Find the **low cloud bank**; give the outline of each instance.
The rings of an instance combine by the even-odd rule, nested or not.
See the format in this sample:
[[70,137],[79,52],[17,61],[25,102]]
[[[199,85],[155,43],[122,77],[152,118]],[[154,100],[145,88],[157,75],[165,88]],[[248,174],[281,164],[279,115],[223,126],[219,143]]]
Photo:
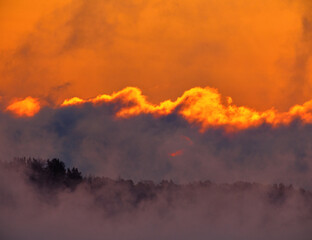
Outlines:
[[266,124],[233,133],[228,133],[222,128],[208,128],[205,132],[201,133],[198,126],[190,124],[179,115],[173,114],[157,118],[149,114],[145,114],[125,119],[116,118],[115,113],[118,106],[110,104],[94,105],[86,103],[82,105],[57,109],[45,108],[32,118],[17,118],[5,113],[0,113],[0,160],[11,160],[15,157],[60,158],[69,166],[76,166],[86,173],[114,178],[121,177],[135,180],[150,179],[156,181],[163,179],[171,179],[177,182],[184,182],[209,179],[218,182],[251,181],[266,183],[282,182],[296,186],[311,189],[312,129],[312,125],[303,123],[297,120],[288,125],[274,128]]

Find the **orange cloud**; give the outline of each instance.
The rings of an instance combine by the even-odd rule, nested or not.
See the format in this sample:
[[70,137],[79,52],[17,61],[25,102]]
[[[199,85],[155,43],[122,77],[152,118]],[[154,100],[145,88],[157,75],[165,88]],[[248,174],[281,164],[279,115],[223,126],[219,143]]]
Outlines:
[[7,107],[6,110],[11,112],[17,116],[22,117],[31,117],[35,115],[40,109],[40,105],[38,99],[32,98],[33,97],[28,97],[22,100],[17,100]]
[[156,117],[170,114],[175,112],[184,117],[189,122],[199,124],[203,132],[210,127],[224,127],[229,131],[243,129],[258,126],[263,123],[267,123],[276,126],[283,124],[288,124],[295,119],[299,118],[306,123],[312,123],[312,100],[307,102],[302,105],[295,105],[287,112],[279,112],[273,108],[262,112],[243,106],[238,106],[233,103],[231,98],[227,98],[227,102],[223,104],[221,94],[215,89],[207,87],[203,88],[198,87],[190,89],[174,101],[168,100],[164,101],[157,105],[148,102],[140,89],[132,87],[128,87],[111,95],[102,95],[86,100],[81,99],[76,97],[71,99],[66,99],[61,106],[64,107],[71,105],[82,104],[87,102],[95,104],[108,103],[118,103],[119,108],[116,114],[117,117],[126,118],[142,114],[152,114]]

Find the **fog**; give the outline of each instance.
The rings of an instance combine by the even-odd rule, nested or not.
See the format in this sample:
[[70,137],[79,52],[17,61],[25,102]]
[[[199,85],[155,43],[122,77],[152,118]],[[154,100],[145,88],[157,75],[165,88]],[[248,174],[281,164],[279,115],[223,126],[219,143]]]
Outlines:
[[217,184],[207,181],[178,185],[170,181],[163,181],[157,184],[150,182],[133,183],[122,179],[114,180],[106,178],[91,177],[86,178],[73,189],[60,185],[56,187],[49,185],[38,187],[40,182],[30,182],[29,173],[22,167],[7,168],[2,163],[1,167],[0,182],[0,235],[2,239],[10,240],[45,239],[128,239],[214,239],[218,240],[227,239],[310,239],[312,232],[312,194],[302,189],[295,189],[291,186],[286,186],[282,184],[274,186],[243,182],[239,182],[232,184]]

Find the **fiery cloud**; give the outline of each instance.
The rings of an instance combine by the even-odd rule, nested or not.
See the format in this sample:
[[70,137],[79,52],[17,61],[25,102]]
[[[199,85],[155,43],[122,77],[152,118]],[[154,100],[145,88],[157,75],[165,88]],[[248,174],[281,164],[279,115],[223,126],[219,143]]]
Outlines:
[[20,117],[31,117],[38,113],[40,109],[40,105],[39,100],[31,97],[28,97],[22,100],[17,100],[15,101],[6,108],[6,110],[11,112],[17,116]]
[[[243,129],[258,126],[264,123],[268,123],[273,126],[284,125],[288,124],[297,118],[301,119],[305,123],[312,123],[312,100],[307,102],[302,105],[296,105],[290,108],[289,112],[279,112],[273,108],[262,112],[243,106],[238,106],[233,103],[232,98],[227,97],[225,104],[220,93],[215,89],[207,87],[203,88],[198,87],[190,89],[174,101],[167,100],[157,105],[148,102],[140,89],[132,87],[128,87],[120,91],[109,95],[105,94],[86,100],[76,97],[64,100],[60,107],[90,103],[97,105],[102,103],[113,104],[117,104],[116,113],[116,117],[127,118],[143,114],[151,114],[157,117],[168,115],[175,112],[179,114],[191,123],[196,123],[200,125],[203,132],[210,127],[225,127],[228,131]],[[18,100],[9,105],[6,110],[11,112],[20,117],[31,117],[40,111],[40,105],[39,100],[31,97],[28,97],[23,100]]]
[[221,94],[215,89],[207,87],[205,88],[193,88],[187,91],[175,101],[167,100],[157,105],[150,103],[138,88],[129,87],[110,95],[102,95],[86,100],[75,97],[64,101],[61,106],[66,106],[87,103],[99,104],[102,103],[117,103],[121,104],[116,113],[116,117],[126,118],[143,114],[152,114],[156,117],[167,115],[176,112],[182,116],[191,123],[199,123],[203,132],[210,127],[217,127],[224,126],[228,131],[243,129],[258,126],[264,123],[268,123],[273,126],[284,125],[288,124],[297,118],[301,119],[305,123],[312,123],[312,101],[308,101],[302,105],[295,105],[287,112],[279,112],[275,109],[271,109],[261,112],[255,110],[244,106],[238,106],[233,103],[230,97],[226,98],[226,103],[223,103]]
[[[296,119],[301,119],[303,123],[312,123],[312,100],[300,105],[292,106],[288,112],[280,112],[272,108],[263,112],[252,109],[245,106],[238,106],[234,104],[231,97],[224,98],[217,90],[209,87],[203,88],[198,87],[190,89],[174,101],[168,100],[164,101],[157,105],[148,102],[140,89],[132,87],[128,87],[110,95],[104,94],[87,100],[76,97],[64,100],[62,104],[58,107],[76,106],[88,103],[94,104],[95,106],[103,104],[111,104],[115,105],[115,115],[119,118],[128,118],[144,114],[151,114],[155,117],[165,116],[176,112],[192,124],[197,124],[201,126],[201,131],[205,131],[210,127],[223,127],[228,131],[234,131],[258,126],[264,123],[270,124],[274,127],[289,124]],[[28,97],[23,100],[19,100],[14,102],[5,109],[20,117],[32,117],[40,111],[40,105],[39,100],[31,97]]]
[[[8,112],[0,112],[0,159],[10,159],[20,156],[33,156],[41,158],[49,158],[58,157],[64,160],[69,166],[73,164],[88,173],[112,177],[120,176],[134,180],[151,179],[157,181],[163,179],[171,179],[182,182],[200,179],[209,179],[219,182],[230,182],[242,180],[266,183],[281,182],[311,189],[312,154],[311,147],[311,137],[312,127],[310,113],[311,103],[295,106],[285,113],[271,110],[274,114],[270,115],[247,108],[248,116],[252,113],[261,118],[255,120],[245,117],[245,107],[240,107],[230,103],[215,90],[209,88],[203,89],[197,88],[195,96],[186,93],[175,101],[170,101],[165,104],[154,105],[148,102],[138,89],[130,88],[116,93],[82,101],[78,104],[53,107],[46,106],[33,117],[16,117]],[[241,113],[240,121],[233,122],[228,115],[233,109],[237,110],[236,116]],[[218,122],[218,114],[230,122]],[[209,98],[211,106],[201,106]],[[210,118],[211,113],[217,115]],[[178,150],[183,150],[180,156]],[[193,115],[187,115],[190,111]]]

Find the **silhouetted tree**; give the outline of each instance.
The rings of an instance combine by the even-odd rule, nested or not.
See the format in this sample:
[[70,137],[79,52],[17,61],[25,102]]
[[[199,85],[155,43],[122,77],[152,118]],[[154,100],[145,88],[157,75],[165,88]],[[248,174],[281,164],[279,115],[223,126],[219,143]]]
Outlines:
[[[207,181],[198,181],[183,185],[177,184],[172,181],[164,180],[157,184],[151,181],[141,181],[136,183],[131,180],[127,180],[120,178],[115,180],[105,177],[97,177],[91,176],[83,178],[82,173],[75,167],[66,169],[64,163],[58,159],[54,159],[45,161],[38,159],[31,159],[21,158],[7,164],[8,169],[24,174],[28,177],[30,184],[36,188],[48,200],[57,198],[57,193],[65,189],[74,191],[79,184],[83,183],[84,189],[90,193],[94,198],[94,204],[101,205],[106,214],[114,214],[120,211],[130,211],[146,203],[154,201],[160,197],[169,206],[174,206],[177,201],[183,201],[192,202],[198,194],[208,192],[212,194],[217,193],[228,194],[245,193],[248,191],[261,190],[261,195],[263,192],[265,199],[275,207],[284,205],[292,194],[297,194],[305,202],[309,204],[312,203],[312,193],[302,189],[298,190],[294,189],[292,185],[286,186],[283,184],[275,184],[271,186],[265,186],[253,183],[243,182],[238,182],[231,184],[218,184]],[[312,212],[312,204],[311,206],[311,214]]]
[[73,168],[71,169],[67,168],[67,172],[66,175],[68,179],[73,180],[81,181],[82,180],[82,176],[81,172],[79,172],[77,168]]
[[76,168],[69,169],[68,167],[66,174],[66,186],[72,189],[75,189],[78,184],[82,182],[83,179],[82,176],[81,172]]
[[47,174],[47,181],[50,185],[59,186],[64,182],[66,176],[66,172],[65,165],[63,162],[58,159],[47,160],[46,172]]
[[[284,184],[280,183],[279,185],[275,184],[273,184],[271,191],[269,193],[269,198],[271,202],[271,203],[280,205],[284,203],[286,199],[286,190],[287,190]],[[290,190],[292,189],[290,188],[289,188]]]
[[44,164],[42,160],[38,160],[33,158],[34,159],[29,159],[27,160],[27,164],[31,169],[33,171],[38,173],[42,173],[44,170]]

